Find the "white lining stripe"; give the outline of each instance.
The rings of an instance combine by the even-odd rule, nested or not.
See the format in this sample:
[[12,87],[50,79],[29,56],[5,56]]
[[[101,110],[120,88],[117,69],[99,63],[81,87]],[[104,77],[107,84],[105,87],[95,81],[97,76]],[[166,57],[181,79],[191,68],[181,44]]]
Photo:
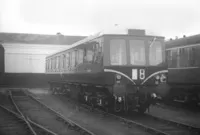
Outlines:
[[119,71],[111,69],[104,69],[104,72],[110,72],[119,74],[123,76],[132,82],[136,85],[136,84],[130,77],[123,73]]
[[170,69],[195,69],[200,67],[180,67],[178,68],[167,68]]
[[157,74],[163,73],[167,73],[169,71],[167,70],[163,70],[156,72],[148,76],[141,84],[142,85],[148,80],[152,77]]

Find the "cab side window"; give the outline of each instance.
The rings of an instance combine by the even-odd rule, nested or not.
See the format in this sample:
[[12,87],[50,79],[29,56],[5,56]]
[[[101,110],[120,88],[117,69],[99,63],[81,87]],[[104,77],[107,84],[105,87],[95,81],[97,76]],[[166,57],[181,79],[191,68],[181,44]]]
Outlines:
[[93,47],[94,53],[94,58],[93,59],[95,63],[100,63],[102,58],[102,45],[101,47],[100,42],[99,44],[98,42],[94,44],[94,49]]
[[90,64],[93,60],[93,53],[94,55],[93,51],[88,49],[86,53],[86,58],[87,62],[90,62]]

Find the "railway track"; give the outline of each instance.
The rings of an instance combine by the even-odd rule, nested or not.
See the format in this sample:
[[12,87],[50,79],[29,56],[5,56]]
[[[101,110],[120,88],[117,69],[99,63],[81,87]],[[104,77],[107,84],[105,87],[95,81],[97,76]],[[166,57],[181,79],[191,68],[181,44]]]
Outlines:
[[17,114],[13,112],[10,110],[9,110],[2,106],[0,106],[0,134],[3,135],[16,135],[14,134],[23,135],[36,135],[35,131],[31,128],[25,120]]
[[67,98],[69,102],[71,102],[82,108],[91,110],[106,116],[112,117],[124,123],[129,127],[134,127],[136,126],[141,128],[152,134],[169,135],[191,135],[200,134],[200,129],[193,127],[189,125],[184,124],[173,121],[168,120],[158,117],[153,116],[148,114],[142,114],[134,113],[133,115],[115,114],[106,112],[96,108],[91,108],[90,106],[83,104],[80,105],[80,104]]
[[[7,115],[9,114],[14,115],[12,116],[17,118],[13,119],[13,123],[15,123],[17,124],[15,119],[19,119],[19,121],[24,125],[22,126],[26,126],[27,131],[28,129],[29,127],[30,131],[27,135],[31,134],[36,135],[58,135],[53,132],[45,128],[37,123],[36,123],[32,121],[27,117],[25,119],[25,117],[18,108],[13,100],[12,95],[13,94],[9,91],[8,91],[5,93],[0,95],[1,101],[1,109],[5,109],[3,110],[7,111]],[[9,134],[9,135],[13,134],[17,134],[21,135],[17,128],[12,129],[13,132],[11,134],[9,128],[6,129],[4,129],[3,133],[0,134],[4,135],[5,133],[5,135]],[[4,121],[1,121],[1,124],[4,125],[4,123],[7,123],[5,119]],[[9,127],[9,125],[7,126]],[[19,125],[20,127],[20,124]],[[27,127],[28,125],[28,128]]]
[[7,90],[3,95],[1,92],[0,97],[0,104],[4,107],[18,114],[19,114],[19,113],[12,101],[11,95],[9,94],[11,94],[9,90]]
[[[70,120],[70,119],[65,118],[64,116],[54,110],[43,104],[39,101],[30,96],[28,96],[23,92],[19,93],[15,92],[16,93],[12,93],[13,100],[25,117],[28,117],[29,122],[31,122],[31,120],[29,118],[33,119],[43,127],[47,127],[53,131],[58,134],[67,134],[74,135],[78,134],[91,135],[95,135],[92,132],[84,128],[75,122]],[[37,127],[41,129],[40,127],[35,124]]]

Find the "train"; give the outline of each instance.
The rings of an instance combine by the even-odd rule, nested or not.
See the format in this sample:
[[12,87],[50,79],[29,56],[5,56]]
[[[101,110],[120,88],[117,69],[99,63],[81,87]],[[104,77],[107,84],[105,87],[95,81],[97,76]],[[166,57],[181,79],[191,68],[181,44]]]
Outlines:
[[166,46],[166,55],[168,67],[168,73],[167,82],[170,88],[168,92],[163,98],[166,101],[174,101],[196,105],[200,103],[200,77],[199,79],[200,73],[200,34],[194,36],[179,38],[181,39],[171,40],[165,42]]
[[5,71],[4,64],[4,52],[5,52],[4,48],[1,44],[0,42],[0,86],[3,81],[3,76]]
[[5,52],[4,48],[0,43],[0,74],[3,74],[5,72],[4,63],[4,52]]
[[67,49],[53,54],[46,57],[46,74],[52,94],[64,93],[68,96],[82,103],[87,104],[93,107],[99,107],[107,111],[122,112],[129,112],[135,110],[143,114],[155,100],[157,93],[166,85],[167,73],[167,66],[165,60],[165,48],[164,37],[160,36],[156,36],[146,35],[145,30],[128,29],[126,34],[110,33],[103,33],[101,32],[88,37],[73,44]]

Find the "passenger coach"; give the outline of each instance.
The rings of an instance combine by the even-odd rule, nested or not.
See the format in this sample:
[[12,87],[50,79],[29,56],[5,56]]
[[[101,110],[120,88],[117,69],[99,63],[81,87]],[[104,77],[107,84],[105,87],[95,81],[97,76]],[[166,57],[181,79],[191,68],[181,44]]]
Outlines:
[[168,83],[170,87],[170,91],[168,93],[165,98],[168,102],[169,101],[175,100],[175,101],[187,103],[192,104],[196,104],[200,103],[200,77],[199,79],[200,73],[200,43],[200,35],[193,35],[195,36],[186,37],[166,42],[166,51],[168,63]]
[[167,73],[165,61],[165,51],[164,38],[157,36],[146,36],[144,30],[129,30],[127,34],[102,34],[100,33],[80,41],[74,44],[68,49],[51,55],[46,58],[46,74],[48,77],[52,92],[55,93],[65,92],[73,98],[91,105],[101,107],[105,109],[110,109],[117,112],[120,111],[127,111],[135,109],[141,112],[145,112],[156,96],[155,93],[159,91],[159,86],[166,83],[166,73]]

